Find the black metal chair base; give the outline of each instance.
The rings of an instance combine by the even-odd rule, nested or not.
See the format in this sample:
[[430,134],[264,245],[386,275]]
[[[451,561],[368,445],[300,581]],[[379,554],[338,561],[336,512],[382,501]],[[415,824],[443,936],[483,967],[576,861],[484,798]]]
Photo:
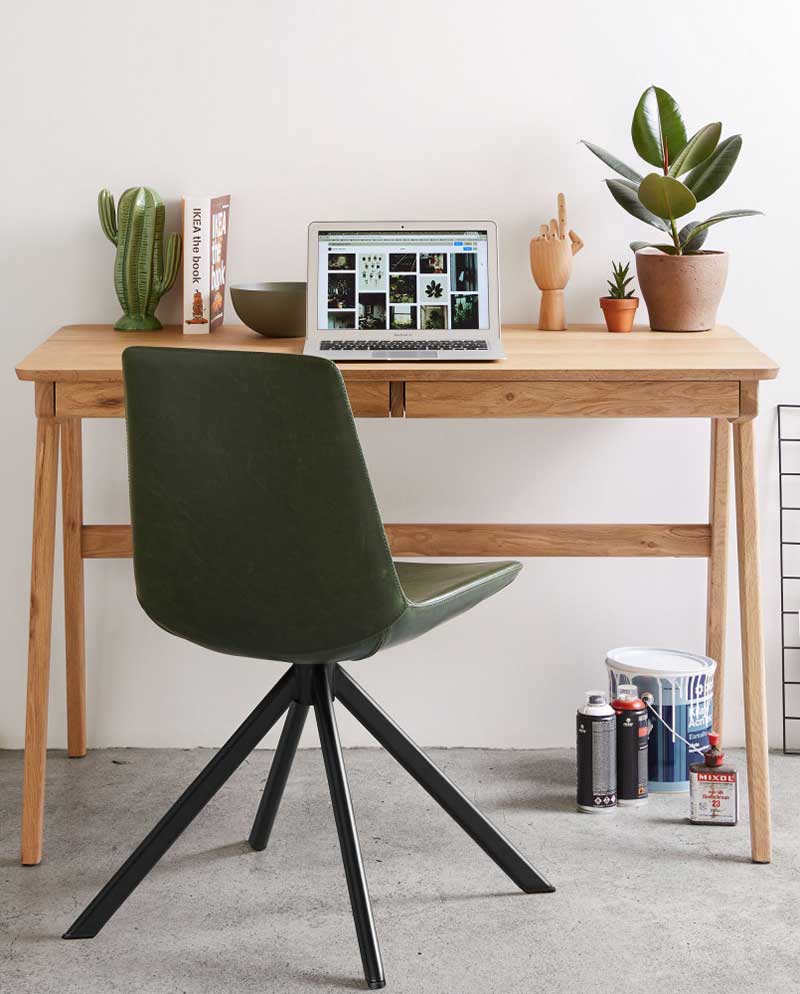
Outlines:
[[337,698],[525,893],[550,893],[554,888],[339,665],[320,665],[291,667],[176,802],[64,934],[65,939],[93,938],[101,929],[164,854],[288,709],[288,714],[249,838],[251,847],[262,851],[267,845],[310,706],[314,707],[365,978],[370,990],[384,987],[385,979],[333,705]]

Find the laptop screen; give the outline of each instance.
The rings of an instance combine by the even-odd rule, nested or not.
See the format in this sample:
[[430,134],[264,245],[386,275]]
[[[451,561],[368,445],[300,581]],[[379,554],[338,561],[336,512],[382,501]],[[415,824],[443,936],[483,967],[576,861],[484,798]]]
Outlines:
[[486,230],[448,231],[329,231],[319,231],[317,328],[334,332],[372,331],[419,332],[427,335],[449,330],[458,333],[490,328],[488,280],[488,238]]

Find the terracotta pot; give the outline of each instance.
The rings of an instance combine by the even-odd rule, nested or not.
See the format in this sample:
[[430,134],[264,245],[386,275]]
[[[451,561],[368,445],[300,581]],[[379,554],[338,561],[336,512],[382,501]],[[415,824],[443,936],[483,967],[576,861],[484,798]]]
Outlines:
[[624,333],[632,331],[636,311],[639,304],[638,297],[624,298],[600,297],[600,306],[603,311],[607,327],[609,332]]
[[728,253],[705,251],[693,255],[677,256],[667,255],[655,249],[644,249],[636,252],[636,264],[639,287],[648,309],[651,330],[657,331],[688,332],[709,330],[715,326],[717,309],[724,289],[728,266]]

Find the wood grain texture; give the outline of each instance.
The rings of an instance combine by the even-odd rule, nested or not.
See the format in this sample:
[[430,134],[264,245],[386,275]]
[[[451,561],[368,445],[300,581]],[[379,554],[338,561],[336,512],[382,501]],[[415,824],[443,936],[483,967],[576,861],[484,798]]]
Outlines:
[[[530,326],[505,326],[502,338],[508,357],[498,362],[363,362],[339,364],[346,382],[387,380],[391,368],[391,378],[408,381],[477,380],[484,382],[514,380],[660,379],[728,380],[769,379],[777,376],[777,365],[733,330],[722,325],[710,331],[692,334],[653,332],[640,327],[626,335],[610,336],[602,325],[578,325],[557,333],[536,330]],[[183,336],[176,327],[157,332],[117,332],[109,325],[74,325],[60,329],[17,366],[17,375],[24,380],[122,382],[121,353],[129,345],[267,351],[294,354],[302,353],[303,339],[266,339],[241,326],[223,326],[207,336]]]
[[371,383],[346,383],[348,396],[353,413],[356,418],[387,418],[390,413],[390,384],[387,380]]
[[405,416],[405,383],[402,381],[390,381],[390,415],[394,418],[399,417],[401,418]]
[[737,535],[745,726],[750,822],[751,852],[753,862],[768,863],[771,859],[771,824],[765,667],[760,596],[760,578],[754,428],[753,419],[733,423],[733,434]]
[[67,730],[68,756],[82,758],[86,753],[85,629],[84,598],[84,569],[81,544],[83,520],[82,465],[82,427],[80,419],[70,418],[61,422],[62,537],[63,546],[66,670]]
[[707,575],[706,634],[706,654],[717,662],[714,685],[713,722],[715,730],[724,737],[725,637],[726,633],[728,537],[731,430],[727,419],[711,419],[710,428],[709,522],[711,530],[711,544]]
[[385,529],[392,552],[395,556],[465,556],[580,557],[584,556],[627,557],[655,556],[706,557],[710,548],[710,529],[705,525],[647,524],[643,525],[589,524],[386,524]]
[[538,288],[542,291],[539,314],[538,330],[561,331],[567,328],[564,306],[564,290],[571,276],[573,256],[584,247],[583,240],[568,228],[565,194],[559,193],[557,198],[558,218],[540,226],[540,234],[532,239],[529,247],[531,272]]
[[478,386],[470,382],[424,383],[409,382],[406,387],[406,413],[408,417],[498,418],[559,417],[583,418],[588,417],[684,417],[737,416],[739,409],[739,381],[699,382],[695,381],[651,382],[588,381],[584,382],[540,382],[489,383]]
[[567,329],[566,315],[564,301],[564,291],[560,289],[546,289],[541,291],[541,296],[537,330],[559,331]]
[[740,419],[744,420],[756,417],[758,413],[758,381],[743,381],[740,385]]
[[[711,531],[707,524],[604,525],[477,524],[384,524],[392,553],[396,556],[486,556],[575,557],[584,556],[629,557],[653,556],[680,557],[707,557],[710,551]],[[82,549],[84,558],[127,558],[133,555],[130,525],[92,525],[83,527]]]
[[36,416],[42,418],[53,417],[55,414],[55,383],[47,380],[41,381],[35,382],[34,389],[34,407]]
[[83,559],[114,558],[130,558],[133,554],[131,525],[83,525],[81,532],[81,545]]
[[[58,417],[103,418],[121,418],[125,416],[123,383],[104,381],[94,382],[81,380],[76,382],[61,382],[56,385],[55,409]],[[355,417],[388,417],[390,410],[390,383],[386,381],[346,383],[349,401]]]
[[125,416],[123,383],[79,381],[74,383],[57,383],[56,388],[56,412],[59,417],[76,418],[121,418]]
[[51,418],[40,418],[37,423],[33,515],[33,528],[25,737],[25,749],[23,771],[21,860],[24,865],[38,864],[42,857],[49,686],[56,504],[58,471],[59,423]]

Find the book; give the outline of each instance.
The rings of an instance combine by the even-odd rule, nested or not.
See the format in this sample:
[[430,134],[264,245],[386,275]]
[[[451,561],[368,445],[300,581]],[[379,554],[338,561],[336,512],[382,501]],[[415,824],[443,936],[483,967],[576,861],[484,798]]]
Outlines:
[[182,326],[184,334],[207,334],[223,322],[226,278],[227,239],[229,226],[230,195],[214,197],[184,197],[183,202],[183,231],[184,261]]

